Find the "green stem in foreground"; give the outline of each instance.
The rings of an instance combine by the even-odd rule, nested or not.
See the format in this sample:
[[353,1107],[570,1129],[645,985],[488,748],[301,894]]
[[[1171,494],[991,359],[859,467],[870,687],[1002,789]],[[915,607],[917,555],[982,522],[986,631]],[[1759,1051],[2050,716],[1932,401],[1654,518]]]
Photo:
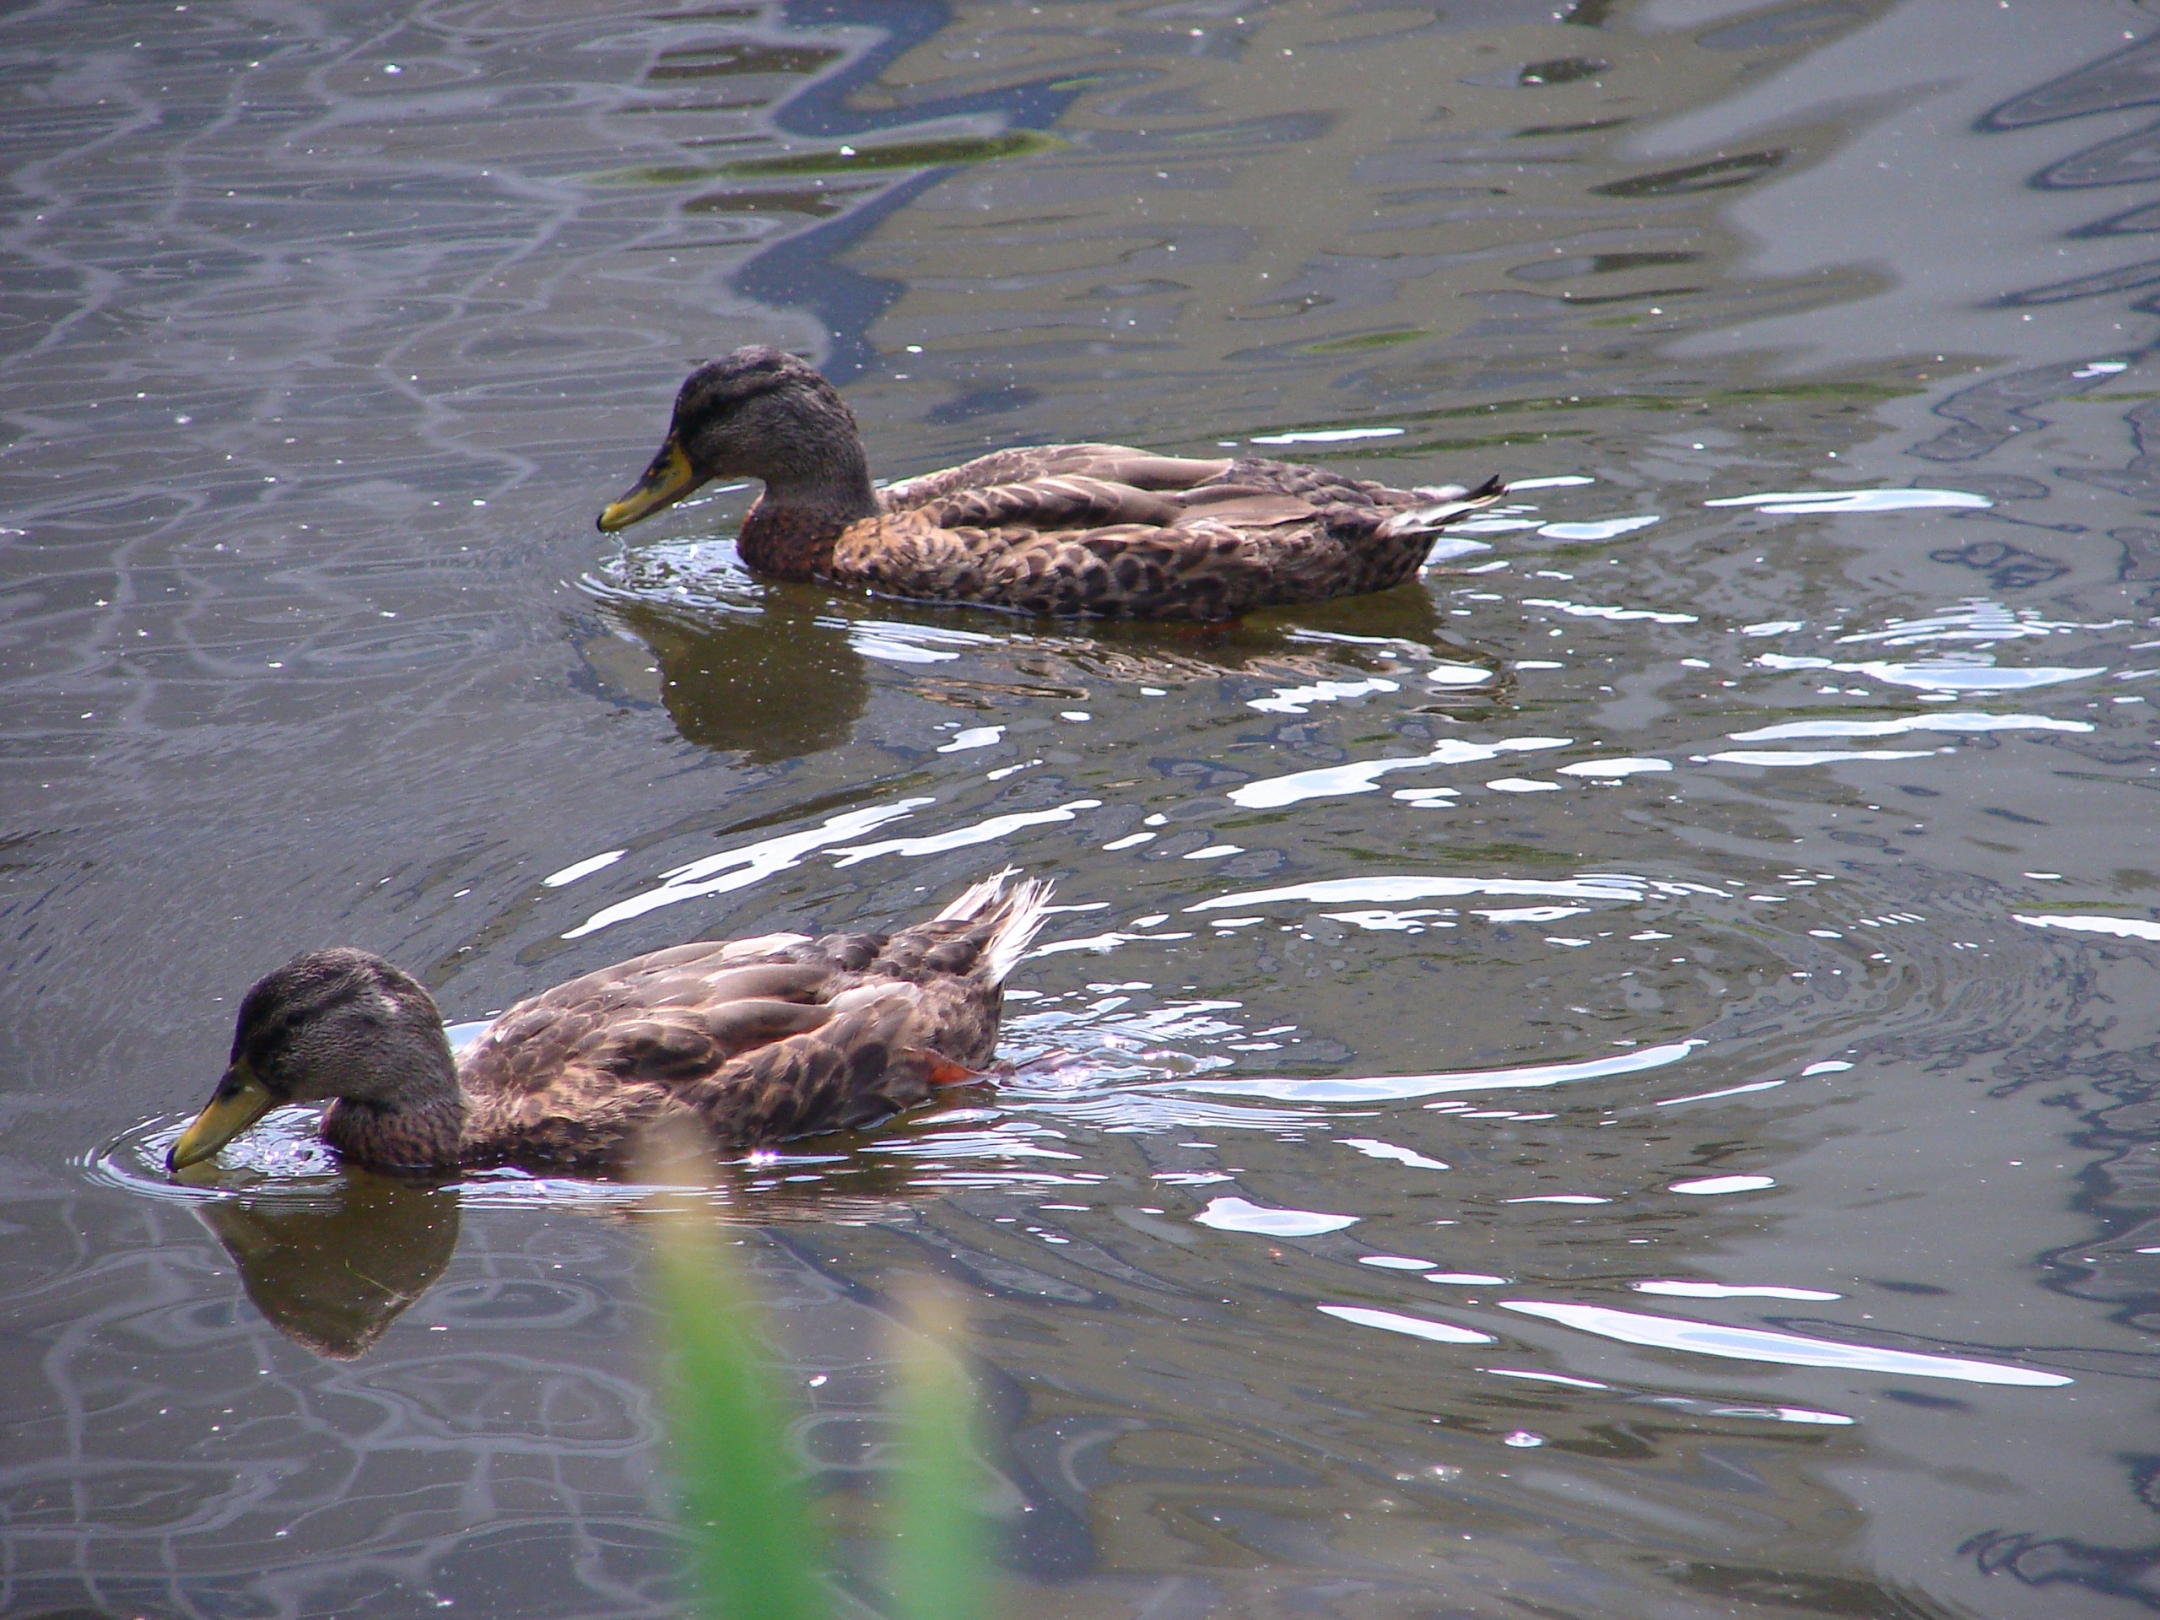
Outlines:
[[797,1484],[783,1417],[750,1327],[750,1296],[723,1238],[680,1214],[655,1221],[654,1266],[672,1364],[667,1405],[702,1611],[709,1620],[830,1620],[831,1602],[821,1579],[824,1546]]
[[900,1460],[887,1510],[892,1539],[888,1554],[888,1576],[895,1603],[895,1620],[981,1620],[988,1612],[989,1587],[983,1522],[971,1499],[981,1474],[971,1431],[974,1405],[969,1379],[956,1356],[936,1336],[911,1338],[903,1353],[899,1398]]

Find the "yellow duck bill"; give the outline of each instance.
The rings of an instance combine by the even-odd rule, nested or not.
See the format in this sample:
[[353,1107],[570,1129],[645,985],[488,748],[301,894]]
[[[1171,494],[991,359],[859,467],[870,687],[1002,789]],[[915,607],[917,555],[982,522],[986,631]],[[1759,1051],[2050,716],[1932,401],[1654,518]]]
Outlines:
[[208,1159],[279,1105],[279,1100],[255,1076],[244,1059],[230,1065],[209,1102],[183,1132],[168,1153],[168,1169],[177,1171]]
[[616,532],[678,501],[705,481],[694,470],[678,439],[671,434],[637,483],[602,511],[596,522],[602,532]]

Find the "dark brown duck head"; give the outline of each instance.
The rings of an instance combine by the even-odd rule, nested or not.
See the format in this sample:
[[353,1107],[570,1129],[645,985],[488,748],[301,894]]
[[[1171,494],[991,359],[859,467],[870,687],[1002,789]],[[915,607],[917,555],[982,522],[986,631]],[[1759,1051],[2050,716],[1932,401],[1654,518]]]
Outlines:
[[338,1112],[348,1112],[380,1134],[412,1138],[414,1164],[444,1162],[443,1136],[453,1160],[462,1106],[457,1070],[435,1003],[424,987],[394,964],[364,951],[339,947],[301,955],[253,985],[241,1004],[229,1064],[211,1099],[168,1151],[168,1168],[178,1170],[208,1159],[275,1108],[290,1103],[333,1101],[337,1106],[324,1134],[336,1145]]
[[764,482],[765,491],[745,520],[738,545],[747,566],[783,578],[811,578],[829,561],[833,542],[847,525],[878,510],[856,421],[832,385],[808,364],[774,347],[750,346],[698,366],[679,389],[669,433],[639,482],[599,514],[598,528],[613,533],[672,504],[713,478],[754,478]]

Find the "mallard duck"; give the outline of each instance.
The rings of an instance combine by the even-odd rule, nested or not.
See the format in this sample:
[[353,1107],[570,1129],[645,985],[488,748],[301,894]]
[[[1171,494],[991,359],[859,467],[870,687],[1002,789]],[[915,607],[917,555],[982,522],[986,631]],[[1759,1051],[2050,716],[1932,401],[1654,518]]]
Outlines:
[[436,1169],[510,1162],[595,1170],[620,1168],[644,1130],[670,1116],[701,1121],[718,1145],[739,1148],[869,1124],[926,1101],[938,1087],[971,1079],[992,1058],[1006,978],[1044,921],[1050,885],[1000,874],[971,887],[932,919],[891,933],[792,934],[679,945],[605,967],[513,1005],[454,1058],[435,1001],[413,977],[376,955],[346,947],[307,953],[266,976],[243,999],[227,1069],[210,1102],[171,1146],[167,1164],[176,1171],[205,1159],[284,1103],[331,1101],[320,1135],[346,1159],[382,1168]]
[[1007,449],[945,470],[874,490],[854,417],[831,384],[807,363],[774,348],[751,346],[697,367],[680,388],[667,438],[638,483],[599,515],[600,530],[615,532],[673,503],[714,477],[755,477],[765,488],[741,524],[737,550],[747,568],[784,581],[820,579],[902,598],[996,606],[1030,613],[1222,621],[1262,608],[1383,590],[1413,579],[1444,526],[1503,497],[1503,482],[1400,490],[1307,466],[1255,458],[1191,459],[1102,443]]

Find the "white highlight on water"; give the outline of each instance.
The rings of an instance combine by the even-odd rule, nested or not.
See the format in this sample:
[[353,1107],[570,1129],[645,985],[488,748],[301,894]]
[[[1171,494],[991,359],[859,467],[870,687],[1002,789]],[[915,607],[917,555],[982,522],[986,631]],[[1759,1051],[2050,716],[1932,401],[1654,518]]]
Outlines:
[[1538,528],[1540,538],[1582,542],[1611,539],[1661,522],[1659,515],[1643,514],[1597,520],[1547,523]]
[[1256,435],[1249,441],[1256,445],[1284,445],[1302,443],[1335,443],[1369,439],[1403,436],[1407,430],[1399,427],[1366,427],[1319,430],[1300,430],[1268,435]]
[[2057,1387],[2074,1383],[2068,1376],[2003,1364],[1869,1347],[1756,1329],[1748,1329],[1586,1305],[1505,1300],[1501,1307],[1622,1342],[1739,1360],[1907,1376],[1958,1379],[1981,1384]]
[[1431,1158],[1406,1148],[1377,1139],[1363,1138],[1350,1138],[1337,1141],[1372,1159],[1392,1161],[1416,1168],[1443,1171],[1451,1168],[1446,1162]]
[[1669,761],[1653,758],[1622,757],[1581,761],[1558,767],[1556,774],[1597,779],[1618,779],[1632,774],[1668,772],[1674,768]]
[[887,662],[915,665],[951,661],[962,655],[951,648],[972,648],[993,645],[996,639],[985,634],[868,619],[845,622],[845,630],[850,647],[863,656]]
[[1346,1322],[1403,1334],[1438,1343],[1455,1344],[1486,1344],[1498,1342],[1493,1336],[1434,1320],[1365,1307],[1321,1303],[1316,1308],[1322,1313]]
[[1656,1107],[1671,1106],[1723,1098],[1781,1087],[1787,1082],[1780,1079],[1762,1081],[1738,1085],[1700,1094],[1657,1100]]
[[1800,1301],[1834,1301],[1844,1296],[1836,1292],[1775,1285],[1734,1285],[1682,1280],[1636,1281],[1629,1286],[1636,1291],[1660,1296],[1715,1299],[1760,1297]]
[[1541,1088],[1570,1082],[1640,1072],[1682,1061],[1705,1041],[1693,1039],[1578,1062],[1398,1076],[1306,1078],[1172,1079],[1157,1083],[1160,1088],[1214,1095],[1258,1097],[1277,1101],[1361,1103],[1400,1100],[1510,1088]]
[[1589,1390],[1608,1390],[1612,1385],[1596,1381],[1537,1371],[1493,1367],[1479,1369],[1495,1376],[1530,1380]]
[[1466,686],[1482,684],[1492,679],[1493,671],[1482,666],[1446,661],[1437,661],[1426,667],[1424,673],[1427,680],[1435,685],[1452,686]]
[[613,864],[627,853],[627,849],[616,849],[574,863],[544,877],[541,881],[543,886],[552,888],[566,886]]
[[1247,700],[1247,706],[1263,712],[1299,715],[1307,714],[1313,703],[1338,701],[1373,693],[1400,691],[1399,683],[1379,676],[1359,681],[1319,681],[1311,685],[1277,689],[1270,697]]
[[1201,1212],[1192,1217],[1194,1222],[1211,1228],[1265,1236],[1293,1238],[1323,1235],[1355,1225],[1360,1217],[1322,1212],[1260,1206],[1238,1196],[1214,1197]]
[[1991,644],[2007,640],[2074,634],[2083,631],[2124,627],[2133,621],[2121,620],[2090,622],[2048,619],[2036,608],[2014,608],[1985,597],[1973,597],[1919,618],[1889,617],[1881,630],[1852,632],[1837,637],[1838,644],[1881,643],[1890,646],[1914,645],[1932,641],[1965,641]]
[[2105,674],[2107,666],[2002,668],[1994,665],[1992,655],[1968,654],[1962,662],[1949,657],[1926,663],[1871,662],[1839,662],[1819,657],[1764,654],[1752,661],[1759,667],[1775,670],[1822,670],[1863,675],[1894,685],[1942,693],[2022,691]]
[[1927,488],[1777,492],[1713,499],[1702,503],[1709,508],[1752,507],[1770,514],[1801,514],[1850,512],[1869,513],[1916,509],[1989,509],[1995,504],[1987,497],[1963,491]]
[[2160,921],[2099,915],[2013,914],[2014,920],[2029,926],[2077,932],[2088,932],[2133,939],[2160,941]]
[[1777,1185],[1774,1178],[1762,1175],[1727,1175],[1673,1183],[1667,1188],[1669,1192],[1688,1195],[1711,1196],[1768,1189]]
[[1502,1201],[1509,1204],[1535,1204],[1596,1205],[1610,1203],[1612,1199],[1595,1195],[1567,1194],[1533,1195],[1509,1198]]
[[602,909],[561,937],[574,940],[621,922],[670,905],[745,888],[796,865],[812,850],[853,838],[935,802],[932,797],[913,797],[834,815],[815,828],[757,842],[709,856],[662,873],[660,887]]
[[1809,751],[1798,750],[1754,751],[1740,750],[1714,753],[1705,757],[1708,761],[1758,767],[1802,767],[1842,762],[1891,761],[1932,757],[1936,750],[1843,750]]
[[1380,777],[1398,771],[1490,761],[1509,751],[1532,751],[1568,746],[1572,738],[1529,737],[1499,740],[1485,745],[1446,738],[1427,754],[1402,758],[1345,763],[1252,782],[1229,791],[1226,797],[1243,808],[1278,808],[1317,797],[1351,795],[1375,791]]
[[1481,895],[1512,896],[1633,903],[1644,898],[1645,880],[1622,876],[1588,875],[1574,879],[1506,879],[1454,877],[1422,874],[1321,880],[1256,891],[1246,891],[1202,901],[1184,908],[1187,913],[1236,909],[1288,900],[1332,904],[1366,902],[1385,905],[1439,897],[1452,898]]
[[2027,730],[2087,733],[2095,729],[2092,723],[2039,716],[1961,711],[1912,715],[1888,720],[1820,719],[1780,723],[1750,731],[1728,734],[1733,741],[1751,742],[1819,738],[1860,738],[1899,735],[1917,731],[1968,733]]
[[841,846],[836,867],[847,867],[889,853],[913,858],[998,840],[1027,827],[1074,820],[1078,811],[1101,807],[1102,801],[1082,798],[1044,811],[1014,813],[992,818],[972,826],[920,838],[886,840],[864,845]]
[[1670,625],[1699,623],[1696,615],[1616,606],[1575,604],[1561,599],[1524,598],[1522,606],[1548,608],[1571,616],[1612,621],[1646,621]]

